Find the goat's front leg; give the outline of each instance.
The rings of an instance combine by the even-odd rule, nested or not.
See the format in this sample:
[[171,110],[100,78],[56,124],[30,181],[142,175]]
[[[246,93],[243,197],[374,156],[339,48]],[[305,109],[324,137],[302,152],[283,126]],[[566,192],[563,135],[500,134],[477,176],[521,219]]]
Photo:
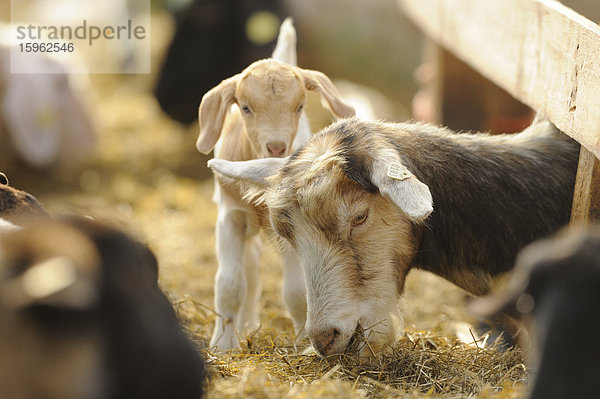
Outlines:
[[283,284],[282,291],[284,302],[293,322],[295,333],[299,338],[303,338],[306,334],[304,328],[307,316],[307,310],[306,291],[303,271],[301,268],[299,258],[296,252],[288,243],[284,244],[281,252],[283,267]]
[[210,342],[211,347],[217,346],[221,350],[239,347],[236,331],[238,313],[243,304],[247,291],[246,272],[244,264],[244,258],[246,235],[246,226],[247,220],[245,211],[220,207],[216,227],[216,248],[218,264],[218,269],[215,279],[215,305],[217,314],[213,335]]

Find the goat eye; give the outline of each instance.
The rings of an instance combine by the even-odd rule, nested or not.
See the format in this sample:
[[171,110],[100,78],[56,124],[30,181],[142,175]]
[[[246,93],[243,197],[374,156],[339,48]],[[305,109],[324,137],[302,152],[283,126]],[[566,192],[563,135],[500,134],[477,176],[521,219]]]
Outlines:
[[297,108],[296,112],[299,113],[303,110],[303,105],[301,105]]
[[366,210],[366,211],[360,214],[353,218],[352,223],[351,221],[352,227],[356,227],[362,224],[367,220],[368,216],[368,210]]
[[248,106],[244,106],[243,105],[242,110],[245,114],[250,114],[248,115],[252,114],[252,112]]

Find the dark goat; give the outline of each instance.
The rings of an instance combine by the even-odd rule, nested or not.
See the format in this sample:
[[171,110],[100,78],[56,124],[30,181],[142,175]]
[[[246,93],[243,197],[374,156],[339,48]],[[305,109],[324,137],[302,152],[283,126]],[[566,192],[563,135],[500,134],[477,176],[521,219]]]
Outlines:
[[245,32],[245,25],[249,17],[260,11],[269,11],[283,20],[283,7],[279,0],[194,0],[175,16],[176,24],[174,36],[166,53],[154,93],[162,109],[173,119],[188,125],[198,119],[198,106],[203,95],[223,80],[236,74],[254,61],[270,56],[274,46],[279,23],[277,21],[272,40],[265,44],[256,44],[249,40]]
[[0,235],[0,350],[2,357],[0,364],[0,398],[86,399],[91,398],[115,399],[158,398],[196,399],[202,395],[205,376],[204,362],[182,330],[172,307],[158,285],[158,266],[155,256],[147,247],[117,230],[87,219],[71,219],[64,222],[49,222],[31,225],[19,231]]
[[537,242],[525,248],[519,255],[513,276],[508,288],[489,297],[479,299],[470,304],[471,309],[480,316],[494,315],[501,311],[519,315],[533,325],[533,339],[536,343],[534,383],[530,393],[529,399],[589,398],[597,396],[597,379],[600,374],[600,344],[598,340],[600,333],[600,227],[584,231],[563,232],[553,238]]

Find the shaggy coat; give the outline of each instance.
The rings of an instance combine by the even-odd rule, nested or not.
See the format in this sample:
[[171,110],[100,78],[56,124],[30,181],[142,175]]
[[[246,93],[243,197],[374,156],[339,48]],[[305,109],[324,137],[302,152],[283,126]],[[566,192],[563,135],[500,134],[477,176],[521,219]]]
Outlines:
[[408,272],[412,267],[428,270],[477,295],[488,292],[492,277],[510,270],[520,248],[538,238],[550,235],[569,220],[579,149],[579,145],[548,122],[539,122],[517,135],[457,134],[444,128],[423,124],[390,124],[347,119],[328,127],[288,158],[276,165],[257,161],[235,163],[213,160],[210,164],[216,171],[240,180],[257,184],[269,211],[272,227],[298,251],[305,276],[308,306],[306,329],[315,347],[323,354],[343,352],[355,330],[364,327],[371,350],[393,341],[394,331],[391,321]]

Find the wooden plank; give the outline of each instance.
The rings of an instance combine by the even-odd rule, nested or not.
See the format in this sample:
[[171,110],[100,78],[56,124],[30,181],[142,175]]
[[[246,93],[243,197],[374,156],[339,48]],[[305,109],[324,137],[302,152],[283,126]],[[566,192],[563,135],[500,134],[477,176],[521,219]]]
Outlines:
[[571,226],[584,225],[600,222],[600,161],[589,151],[582,147],[580,155],[575,187],[571,218]]
[[429,36],[448,49],[483,75],[532,108],[543,113],[564,132],[577,140],[595,155],[600,156],[600,27],[564,5],[552,0],[398,0],[404,12]]

